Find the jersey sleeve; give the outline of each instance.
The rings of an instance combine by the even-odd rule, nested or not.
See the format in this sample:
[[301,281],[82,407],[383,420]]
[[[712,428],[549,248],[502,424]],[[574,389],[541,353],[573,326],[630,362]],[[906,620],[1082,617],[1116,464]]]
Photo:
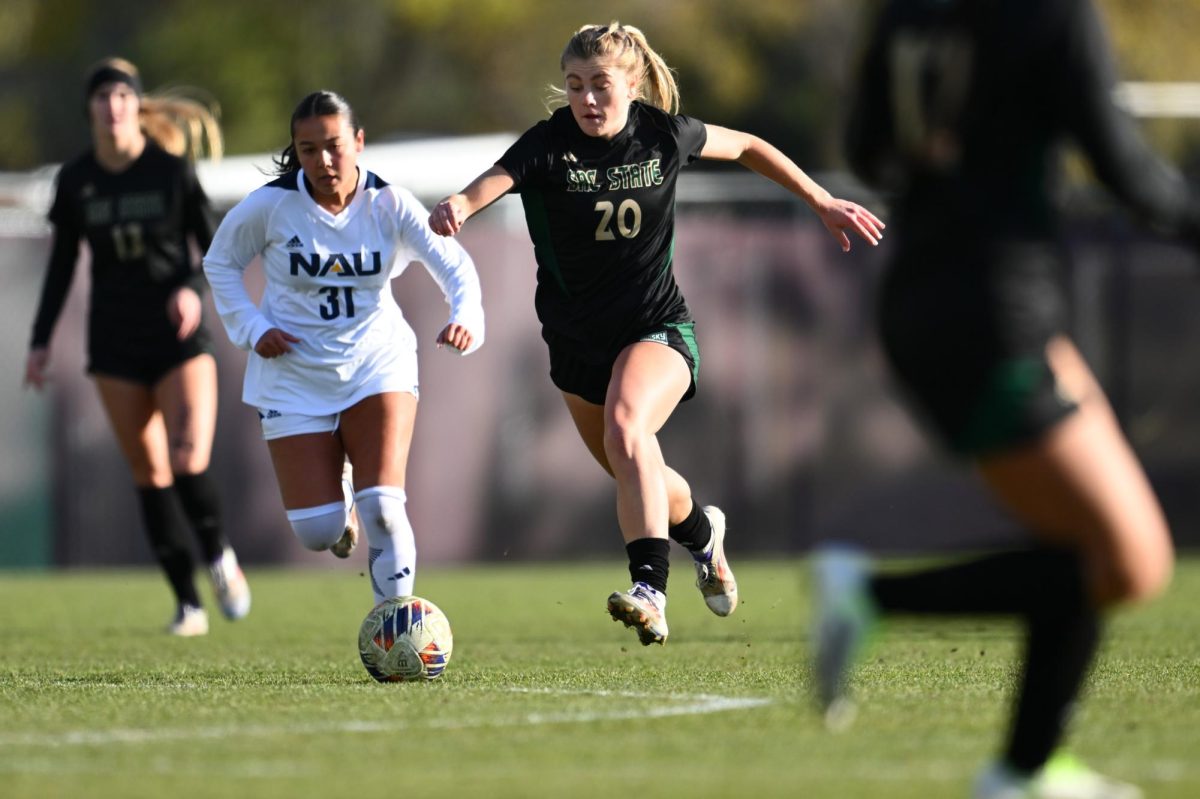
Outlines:
[[264,189],[259,189],[233,208],[220,223],[203,260],[203,268],[212,290],[214,303],[232,344],[249,351],[265,333],[274,326],[253,303],[243,281],[244,269],[265,249],[267,225],[271,207]]
[[1145,142],[1134,119],[1116,104],[1114,93],[1117,81],[1114,60],[1101,18],[1092,3],[1076,0],[1066,4],[1068,15],[1061,27],[1061,38],[1052,45],[1065,62],[1065,69],[1059,70],[1055,94],[1060,99],[1065,126],[1081,147],[1091,163],[1098,178],[1114,195],[1150,223],[1166,232],[1185,236],[1195,243],[1200,243],[1200,201],[1178,172],[1158,157]]
[[687,165],[699,160],[707,140],[707,128],[704,123],[695,118],[683,115],[674,115],[669,118],[669,125],[678,147],[682,164]]
[[515,142],[507,150],[496,163],[504,169],[514,180],[514,191],[519,192],[525,185],[535,185],[538,178],[548,172],[549,163],[552,156],[549,139],[549,122],[542,121],[528,130]]
[[[186,233],[191,235],[202,253],[207,251],[211,245],[216,224],[216,216],[191,163],[185,161],[182,180],[184,225]],[[184,283],[198,292],[202,292],[206,284],[202,268],[189,270],[189,277]]]
[[428,226],[428,212],[410,191],[389,186],[394,192],[398,205],[398,229],[403,245],[421,262],[440,288],[450,307],[449,323],[459,324],[469,330],[473,340],[468,352],[474,352],[483,344],[485,333],[485,322],[480,284],[473,260],[457,240],[436,235]]
[[55,198],[49,213],[49,218],[54,228],[51,253],[34,322],[31,343],[31,348],[39,348],[48,346],[55,325],[67,298],[76,266],[82,229],[72,199],[71,179],[64,169],[60,171],[56,185]]

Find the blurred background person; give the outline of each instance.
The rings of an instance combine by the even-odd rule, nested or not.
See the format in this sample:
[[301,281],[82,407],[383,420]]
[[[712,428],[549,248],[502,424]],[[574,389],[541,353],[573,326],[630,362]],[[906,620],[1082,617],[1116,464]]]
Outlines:
[[211,153],[220,155],[221,134],[210,108],[184,97],[144,95],[137,67],[122,58],[107,58],[89,71],[85,86],[85,107],[93,147],[61,168],[49,217],[54,229],[52,249],[25,368],[25,383],[40,391],[50,377],[50,340],[73,279],[81,238],[88,241],[92,267],[87,366],[134,480],[149,541],[178,603],[167,631],[181,637],[206,634],[209,623],[193,580],[194,562],[185,531],[190,526],[198,542],[223,614],[237,620],[250,612],[250,590],[222,528],[218,495],[208,471],[217,415],[217,373],[202,315],[203,275],[194,267],[190,244],[206,249],[212,237],[213,215],[190,161],[206,143]]
[[1173,542],[1158,501],[1093,373],[1067,335],[1069,313],[1062,284],[1064,257],[1054,199],[1060,146],[1070,140],[1079,146],[1108,190],[1141,217],[1194,243],[1200,230],[1200,204],[1185,182],[1146,148],[1132,120],[1114,104],[1115,75],[1105,31],[1091,0],[894,0],[877,4],[853,99],[847,137],[848,160],[865,181],[893,194],[894,249],[881,292],[879,319],[884,347],[893,372],[940,440],[972,465],[997,498],[1033,536],[1026,548],[906,573],[872,573],[860,554],[831,546],[815,560],[819,585],[815,672],[821,705],[831,725],[848,721],[847,677],[854,655],[876,614],[994,615],[1018,617],[1025,624],[1026,650],[1009,735],[999,758],[979,773],[972,790],[978,799],[1138,797],[1140,789],[1102,776],[1056,751],[1100,641],[1104,612],[1118,604],[1152,598],[1168,584],[1173,564]]

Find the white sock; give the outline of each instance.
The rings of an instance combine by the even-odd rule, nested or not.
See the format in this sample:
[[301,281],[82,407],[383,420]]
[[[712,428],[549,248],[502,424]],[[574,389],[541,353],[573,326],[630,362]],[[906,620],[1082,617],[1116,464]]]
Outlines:
[[355,503],[361,525],[367,537],[371,583],[376,605],[390,597],[411,595],[415,581],[416,561],[416,546],[413,531],[406,513],[406,492],[401,488],[389,486],[375,486],[355,493]]

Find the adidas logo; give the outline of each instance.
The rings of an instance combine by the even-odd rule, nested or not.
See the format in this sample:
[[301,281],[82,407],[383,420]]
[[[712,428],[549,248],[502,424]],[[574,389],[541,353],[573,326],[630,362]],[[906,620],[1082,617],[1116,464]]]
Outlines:
[[276,410],[268,410],[264,418],[267,419],[273,419],[282,417],[282,413]]
[[292,249],[303,248],[303,243],[297,235],[293,235],[293,237],[285,244],[285,248]]

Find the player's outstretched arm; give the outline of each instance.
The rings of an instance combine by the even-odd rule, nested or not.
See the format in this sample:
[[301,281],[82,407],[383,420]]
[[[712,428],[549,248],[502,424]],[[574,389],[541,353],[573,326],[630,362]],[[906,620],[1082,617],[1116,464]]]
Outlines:
[[884,223],[870,211],[850,201],[835,198],[802,170],[789,158],[771,144],[754,135],[714,125],[706,125],[707,140],[700,157],[708,159],[735,161],[782,186],[805,201],[816,214],[846,252],[850,249],[851,244],[848,232],[855,233],[874,246],[883,236]]
[[446,198],[436,205],[430,215],[429,222],[430,227],[434,232],[444,236],[455,236],[471,216],[490,205],[512,189],[515,184],[513,178],[501,167],[496,165],[480,175],[459,193]]

